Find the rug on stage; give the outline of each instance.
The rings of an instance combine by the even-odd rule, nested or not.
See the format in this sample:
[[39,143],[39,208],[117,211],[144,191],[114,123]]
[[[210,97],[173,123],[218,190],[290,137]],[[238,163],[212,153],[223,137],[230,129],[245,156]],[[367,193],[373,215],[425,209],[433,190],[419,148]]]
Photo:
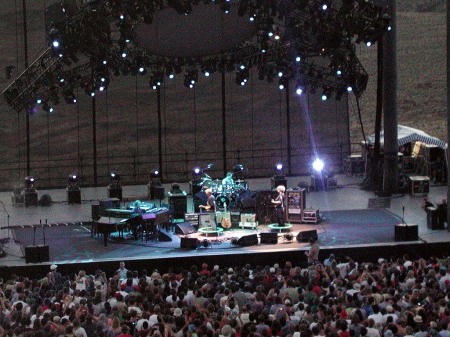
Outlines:
[[[177,235],[173,232],[166,232],[171,241],[165,242],[128,239],[119,239],[113,234],[105,248],[101,237],[91,237],[89,224],[75,223],[68,224],[55,224],[45,228],[39,227],[14,228],[14,237],[24,246],[48,244],[50,253],[50,261],[78,261],[112,259],[131,257],[150,257],[180,250],[180,240],[182,236]],[[294,224],[291,233],[297,236],[299,232],[313,229],[317,230],[320,246],[341,246],[361,244],[389,243],[395,241],[395,225],[401,223],[401,219],[397,216],[384,209],[365,209],[361,210],[329,211],[320,213],[322,220],[317,224]],[[233,239],[256,233],[259,237],[261,232],[269,231],[268,226],[260,225],[257,230],[245,230],[238,228],[226,231],[219,236],[206,237],[199,232],[188,235],[187,237],[198,238],[200,242],[207,240],[211,242],[209,248],[218,249],[241,249],[232,244]],[[286,249],[294,249],[300,246],[296,239],[289,245],[284,244],[284,233],[278,233],[278,245],[259,244],[250,248],[255,250]],[[308,243],[299,243],[303,246]]]
[[321,244],[326,246],[364,244],[386,243],[395,241],[395,225],[401,223],[401,218],[387,210],[383,209],[364,209],[360,210],[347,210],[322,212],[322,222],[317,225],[316,224]]

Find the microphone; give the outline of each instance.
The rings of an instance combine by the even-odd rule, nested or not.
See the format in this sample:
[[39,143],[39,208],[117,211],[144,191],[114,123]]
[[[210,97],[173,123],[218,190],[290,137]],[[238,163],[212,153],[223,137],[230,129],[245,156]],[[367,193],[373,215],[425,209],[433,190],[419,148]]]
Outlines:
[[404,214],[405,208],[406,207],[402,206],[402,220],[404,225],[407,226],[407,225],[404,219]]

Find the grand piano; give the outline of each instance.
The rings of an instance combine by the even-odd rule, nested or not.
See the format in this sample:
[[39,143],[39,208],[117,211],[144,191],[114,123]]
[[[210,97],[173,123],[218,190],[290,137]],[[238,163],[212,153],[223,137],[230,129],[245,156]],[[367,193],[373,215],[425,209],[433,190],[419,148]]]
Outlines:
[[159,232],[159,226],[166,224],[170,221],[171,215],[169,209],[164,207],[158,207],[156,208],[150,208],[143,213],[136,213],[135,210],[117,208],[105,209],[93,223],[91,234],[93,236],[95,233],[103,236],[104,247],[107,247],[108,238],[111,233],[118,232],[119,238],[124,238],[124,233],[127,231],[131,233],[131,237],[136,240],[140,237],[146,241],[150,239],[157,239]]

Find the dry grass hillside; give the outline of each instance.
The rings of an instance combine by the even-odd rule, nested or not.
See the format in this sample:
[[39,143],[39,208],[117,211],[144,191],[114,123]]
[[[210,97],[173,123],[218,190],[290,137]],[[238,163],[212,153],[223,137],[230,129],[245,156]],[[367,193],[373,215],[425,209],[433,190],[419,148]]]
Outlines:
[[[421,129],[428,133],[445,141],[447,137],[446,114],[446,20],[444,1],[397,1],[399,9],[397,27],[398,47],[397,51],[398,77],[398,123]],[[358,52],[361,60],[370,76],[368,88],[361,100],[362,117],[366,135],[373,133],[376,103],[376,48],[368,48],[360,46]],[[350,110],[352,141],[362,140],[362,135],[357,117],[356,103],[352,102]],[[425,8],[433,11],[421,12],[415,10]]]

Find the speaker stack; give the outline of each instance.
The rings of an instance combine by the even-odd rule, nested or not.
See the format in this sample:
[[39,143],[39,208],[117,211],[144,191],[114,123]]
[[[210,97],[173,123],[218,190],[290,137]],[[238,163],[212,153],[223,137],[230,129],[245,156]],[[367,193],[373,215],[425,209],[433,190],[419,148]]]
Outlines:
[[25,259],[26,263],[35,263],[48,262],[49,260],[49,246],[47,245],[34,245],[30,246],[26,246],[25,249]]
[[412,225],[400,224],[395,226],[395,241],[417,241],[418,239],[418,225]]

